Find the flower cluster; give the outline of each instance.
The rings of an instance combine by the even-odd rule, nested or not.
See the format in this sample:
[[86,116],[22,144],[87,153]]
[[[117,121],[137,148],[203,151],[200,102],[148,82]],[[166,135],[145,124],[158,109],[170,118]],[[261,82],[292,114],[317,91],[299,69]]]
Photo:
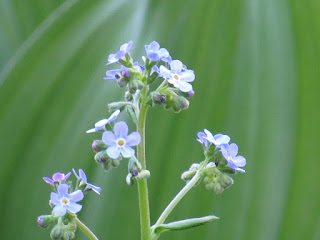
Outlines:
[[[217,193],[221,193],[222,192],[233,184],[233,179],[228,175],[238,172],[244,173],[246,171],[242,167],[246,166],[246,159],[242,156],[238,155],[238,146],[234,143],[229,144],[230,140],[229,136],[220,133],[214,135],[206,129],[202,132],[198,132],[197,137],[198,135],[197,141],[201,143],[204,149],[204,153],[206,157],[206,161],[200,164],[192,164],[188,171],[184,172],[181,177],[184,180],[188,182],[199,171],[203,172],[203,181],[206,186],[206,188],[212,190]],[[208,162],[211,158],[215,158],[215,162]],[[206,165],[202,164],[206,163]]]
[[[49,204],[53,209],[51,215],[43,215],[38,218],[38,223],[41,227],[45,228],[51,225],[55,225],[51,232],[51,237],[55,239],[68,239],[73,236],[76,229],[75,222],[76,213],[77,213],[82,209],[82,205],[77,202],[83,200],[85,193],[89,191],[93,191],[100,195],[101,188],[92,184],[87,182],[87,177],[85,173],[82,169],[79,169],[79,176],[73,168],[73,172],[77,179],[77,183],[73,187],[71,181],[67,181],[71,174],[71,172],[66,174],[59,172],[53,174],[52,179],[47,177],[42,178],[44,181],[52,186],[54,191],[50,195],[50,199]],[[54,238],[58,236],[58,238]]]
[[117,63],[122,64],[120,68],[106,71],[106,75],[105,80],[116,81],[120,87],[127,87],[128,90],[125,95],[126,100],[131,101],[129,100],[133,99],[131,94],[135,94],[139,90],[150,87],[148,86],[154,82],[158,83],[158,87],[148,95],[148,103],[152,106],[156,104],[161,104],[167,109],[172,109],[175,113],[185,109],[190,105],[187,98],[191,98],[194,94],[193,88],[191,84],[194,81],[195,77],[194,71],[190,70],[179,60],[172,60],[172,59],[167,49],[163,48],[155,41],[151,42],[149,45],[145,45],[146,56],[142,57],[144,63],[142,65],[138,62],[134,62],[130,54],[133,43],[130,41],[122,45],[117,53],[109,55],[107,65]]

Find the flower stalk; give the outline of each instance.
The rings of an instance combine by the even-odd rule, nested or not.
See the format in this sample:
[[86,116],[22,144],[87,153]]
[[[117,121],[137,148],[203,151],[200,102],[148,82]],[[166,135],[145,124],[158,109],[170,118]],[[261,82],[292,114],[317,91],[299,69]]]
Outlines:
[[80,228],[80,229],[89,239],[94,240],[99,240],[91,230],[83,223],[76,217],[75,219],[77,224],[77,227]]

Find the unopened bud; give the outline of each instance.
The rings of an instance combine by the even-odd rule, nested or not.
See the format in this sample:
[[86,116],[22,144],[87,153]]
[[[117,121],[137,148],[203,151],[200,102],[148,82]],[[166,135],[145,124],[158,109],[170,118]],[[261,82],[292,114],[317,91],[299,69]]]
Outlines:
[[150,176],[150,171],[146,170],[143,170],[135,177],[139,180],[146,178],[149,178]]
[[57,217],[55,217],[51,215],[42,215],[38,217],[37,221],[39,226],[43,228],[45,228],[49,226],[49,225],[57,222]]
[[193,171],[187,171],[183,173],[182,172],[181,178],[182,180],[187,181],[191,179],[195,174],[195,172]]
[[180,110],[184,110],[188,108],[189,106],[189,101],[183,97],[181,96],[175,95],[173,98],[174,104],[176,108]]
[[189,97],[190,98],[194,96],[195,92],[192,90],[191,89],[188,93]]
[[133,98],[132,94],[128,91],[126,91],[125,94],[125,100],[127,101],[131,101]]
[[113,167],[118,167],[120,164],[120,159],[113,159],[112,158],[111,163]]
[[110,161],[110,159],[105,150],[101,151],[95,154],[95,158],[94,156],[96,162],[99,163],[104,163],[108,161]]
[[126,177],[126,183],[130,186],[131,184],[132,186],[134,182],[132,178],[132,174],[130,172]]
[[95,152],[99,152],[105,150],[106,150],[107,146],[107,145],[104,144],[102,140],[94,140],[92,143],[92,148]]

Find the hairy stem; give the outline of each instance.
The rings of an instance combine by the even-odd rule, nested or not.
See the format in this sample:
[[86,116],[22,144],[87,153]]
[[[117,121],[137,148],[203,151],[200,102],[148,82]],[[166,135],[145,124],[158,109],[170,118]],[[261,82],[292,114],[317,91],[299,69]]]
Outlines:
[[83,233],[86,234],[89,239],[94,240],[99,240],[91,230],[83,223],[76,217],[75,219],[77,224],[77,227],[80,228]]
[[[147,179],[142,179],[137,181],[138,185],[138,194],[139,200],[140,218],[141,240],[151,240],[150,221],[150,216],[149,203],[148,194]],[[137,125],[137,129],[141,136],[141,143],[137,147],[137,157],[141,164],[143,169],[146,169],[145,146],[145,130],[146,116],[148,108],[146,104],[147,91],[146,87],[141,91],[142,96],[141,94],[140,110]]]

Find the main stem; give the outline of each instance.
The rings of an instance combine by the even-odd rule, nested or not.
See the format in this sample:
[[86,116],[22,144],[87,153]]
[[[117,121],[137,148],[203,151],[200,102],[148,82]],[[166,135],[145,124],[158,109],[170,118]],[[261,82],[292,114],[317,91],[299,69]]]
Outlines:
[[84,234],[86,234],[89,239],[94,240],[99,240],[91,230],[83,223],[76,217],[75,220],[76,218],[77,227],[81,229]]
[[[142,179],[137,181],[138,185],[138,194],[139,200],[140,218],[141,240],[151,240],[150,223],[150,216],[149,203],[148,194],[147,179]],[[137,157],[141,164],[143,169],[146,169],[145,146],[145,130],[146,116],[148,108],[146,104],[146,100],[147,92],[146,88],[142,89],[142,93],[140,105],[140,109],[137,126],[137,129],[141,136],[141,143],[137,147]]]

